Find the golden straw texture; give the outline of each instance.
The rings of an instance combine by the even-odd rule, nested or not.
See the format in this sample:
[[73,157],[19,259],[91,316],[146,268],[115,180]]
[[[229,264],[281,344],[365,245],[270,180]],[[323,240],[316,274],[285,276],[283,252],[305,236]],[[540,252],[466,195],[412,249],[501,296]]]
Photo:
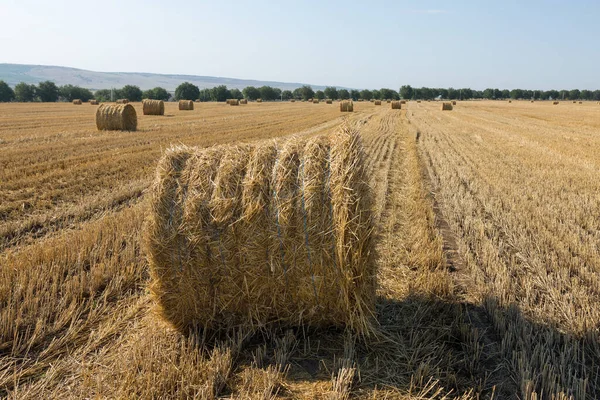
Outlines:
[[97,109],[96,116],[96,125],[98,130],[112,130],[135,131],[137,128],[137,117],[136,112],[133,106],[129,104],[117,104],[115,105],[103,104]]

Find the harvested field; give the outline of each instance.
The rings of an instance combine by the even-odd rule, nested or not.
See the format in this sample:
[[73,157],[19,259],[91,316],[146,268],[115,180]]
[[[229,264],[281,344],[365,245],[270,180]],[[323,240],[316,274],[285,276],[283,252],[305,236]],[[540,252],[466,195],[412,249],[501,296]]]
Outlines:
[[[96,108],[74,107],[70,104],[0,104],[0,147],[2,151],[0,185],[0,397],[27,399],[50,398],[255,398],[475,399],[554,398],[592,399],[600,397],[600,298],[599,173],[600,123],[597,104],[586,103],[576,107],[548,107],[549,102],[464,102],[451,113],[439,113],[439,102],[411,102],[398,110],[357,101],[351,114],[305,102],[252,102],[234,111],[217,103],[202,103],[201,112],[178,113],[178,103],[165,103],[165,116],[143,115],[141,103],[131,103],[139,118],[136,132],[97,131],[94,121]],[[172,144],[205,147],[215,145],[249,143],[292,135],[308,139],[335,130],[343,121],[359,128],[366,152],[365,167],[373,191],[378,280],[376,313],[379,335],[369,340],[340,329],[301,329],[291,326],[256,333],[249,326],[228,338],[208,339],[202,332],[178,333],[160,318],[148,290],[148,264],[141,234],[149,209],[148,190],[163,150]]]

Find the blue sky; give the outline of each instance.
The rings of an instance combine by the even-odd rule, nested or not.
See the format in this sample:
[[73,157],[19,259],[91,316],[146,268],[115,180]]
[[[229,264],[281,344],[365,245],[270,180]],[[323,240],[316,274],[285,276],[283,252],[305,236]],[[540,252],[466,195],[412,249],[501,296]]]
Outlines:
[[143,72],[204,75],[367,88],[397,88],[401,85],[444,87],[551,89],[599,89],[600,43],[600,1],[515,0],[493,1],[410,1],[406,0],[350,1],[265,1],[204,1],[124,0],[84,1],[0,0],[0,62],[67,66],[98,71]]

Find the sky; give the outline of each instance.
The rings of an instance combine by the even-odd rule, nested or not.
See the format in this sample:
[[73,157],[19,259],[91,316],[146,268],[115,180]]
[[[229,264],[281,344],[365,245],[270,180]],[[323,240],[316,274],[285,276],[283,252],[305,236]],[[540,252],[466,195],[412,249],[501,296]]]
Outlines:
[[143,72],[200,75],[363,88],[398,88],[402,85],[442,87],[549,89],[600,89],[598,69],[600,62],[600,0],[588,0],[419,1],[399,0],[356,1],[322,0],[278,1],[256,0],[200,1],[128,0],[122,1],[0,0],[0,63],[55,65],[107,72]]

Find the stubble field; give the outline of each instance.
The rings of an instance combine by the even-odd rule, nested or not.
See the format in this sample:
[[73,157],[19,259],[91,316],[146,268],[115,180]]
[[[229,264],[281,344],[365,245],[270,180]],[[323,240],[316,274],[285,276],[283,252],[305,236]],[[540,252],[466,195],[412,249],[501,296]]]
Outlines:
[[[600,107],[596,104],[459,102],[453,111],[440,112],[438,102],[411,102],[401,111],[356,101],[354,113],[342,115],[338,105],[298,103],[254,103],[237,107],[196,102],[194,111],[178,111],[176,104],[166,104],[165,116],[143,116],[138,103],[138,132],[97,132],[94,122],[95,106],[63,104],[0,104],[0,397],[17,398],[461,398],[552,398],[595,399],[600,395]],[[366,149],[377,218],[378,316],[381,336],[368,342],[344,332],[285,329],[253,335],[244,331],[231,338],[208,342],[200,335],[180,336],[156,317],[147,289],[148,271],[140,236],[149,203],[147,193],[160,152],[172,144],[207,146],[299,134],[315,135],[335,129],[345,120],[359,126]]]

